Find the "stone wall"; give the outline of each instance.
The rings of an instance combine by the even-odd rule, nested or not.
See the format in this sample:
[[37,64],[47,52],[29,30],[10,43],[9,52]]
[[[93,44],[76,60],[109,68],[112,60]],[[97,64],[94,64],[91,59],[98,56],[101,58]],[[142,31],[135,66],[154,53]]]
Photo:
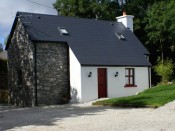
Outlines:
[[[43,104],[60,104],[68,102],[70,90],[69,77],[69,68],[68,47],[66,43],[51,43],[43,42],[35,43],[30,40],[29,37],[19,19],[8,49],[8,58],[9,56],[8,65],[8,71],[9,69],[8,78],[8,84],[10,95],[10,103],[21,106],[31,106],[35,100],[35,96],[37,96],[37,101],[38,105]],[[22,71],[22,83],[23,84],[19,85],[18,80],[19,79],[18,75],[18,71]],[[35,78],[35,69],[37,75]],[[35,85],[35,80],[37,82]],[[37,88],[37,91],[34,89]],[[36,55],[35,53],[36,50]]]
[[67,102],[67,101],[69,97],[69,76],[68,57],[68,47],[66,43],[37,43],[36,45],[36,49],[37,73],[37,96],[38,104],[61,104]]
[[[10,102],[13,104],[21,106],[28,106],[32,104],[34,88],[34,77],[33,70],[34,72],[33,52],[34,48],[32,43],[29,38],[29,37],[20,21],[21,20],[18,20],[10,45],[8,49],[8,59],[9,57],[8,64],[8,84],[10,95]],[[18,71],[21,70],[22,72],[22,84],[20,85],[18,85],[18,81],[17,72]]]

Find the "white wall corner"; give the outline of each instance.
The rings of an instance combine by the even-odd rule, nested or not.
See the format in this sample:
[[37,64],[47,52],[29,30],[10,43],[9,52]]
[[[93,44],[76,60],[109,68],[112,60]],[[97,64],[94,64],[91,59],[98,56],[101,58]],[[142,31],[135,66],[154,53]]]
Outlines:
[[69,52],[70,64],[70,89],[71,99],[71,103],[80,102],[82,98],[81,85],[81,66],[78,60],[75,55],[71,49],[72,48],[69,48]]
[[116,17],[117,22],[122,22],[126,28],[129,28],[133,33],[133,20],[134,16],[132,15],[126,15],[122,16]]

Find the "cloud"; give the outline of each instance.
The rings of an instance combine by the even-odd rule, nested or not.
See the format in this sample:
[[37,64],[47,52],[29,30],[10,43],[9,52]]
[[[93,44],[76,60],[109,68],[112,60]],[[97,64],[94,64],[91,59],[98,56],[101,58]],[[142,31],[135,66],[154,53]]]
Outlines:
[[[17,11],[28,12],[37,13],[48,14],[52,14],[56,15],[57,13],[58,12],[54,9],[39,5],[31,2],[27,0],[1,0],[0,9],[0,43],[3,43],[3,40],[7,37],[10,32],[15,16],[17,12]],[[52,4],[55,3],[56,0],[31,0],[31,1],[42,4],[47,6],[52,7]]]

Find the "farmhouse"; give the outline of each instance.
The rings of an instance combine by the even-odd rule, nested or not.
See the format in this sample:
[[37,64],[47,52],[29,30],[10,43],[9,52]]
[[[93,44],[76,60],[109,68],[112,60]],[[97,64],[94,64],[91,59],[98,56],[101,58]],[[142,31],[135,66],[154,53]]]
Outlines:
[[109,21],[69,17],[21,12],[17,12],[6,47],[8,54],[8,65],[9,73],[8,78],[10,94],[10,100],[12,104],[27,106],[45,104],[61,104],[69,101],[74,102],[83,102],[105,97],[117,97],[128,96],[144,90],[150,87],[150,71],[149,52],[136,37],[133,33],[133,16],[129,15],[119,16],[116,21]]

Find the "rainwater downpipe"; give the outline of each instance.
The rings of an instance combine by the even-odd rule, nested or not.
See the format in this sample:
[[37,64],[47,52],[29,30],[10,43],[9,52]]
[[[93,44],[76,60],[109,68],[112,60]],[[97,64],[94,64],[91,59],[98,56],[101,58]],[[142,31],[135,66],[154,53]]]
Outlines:
[[34,65],[35,79],[34,77],[35,81],[35,95],[34,97],[35,101],[34,99],[35,104],[33,105],[37,106],[38,105],[37,98],[37,52],[36,43],[34,43],[34,59],[35,57],[34,62],[35,64]]

